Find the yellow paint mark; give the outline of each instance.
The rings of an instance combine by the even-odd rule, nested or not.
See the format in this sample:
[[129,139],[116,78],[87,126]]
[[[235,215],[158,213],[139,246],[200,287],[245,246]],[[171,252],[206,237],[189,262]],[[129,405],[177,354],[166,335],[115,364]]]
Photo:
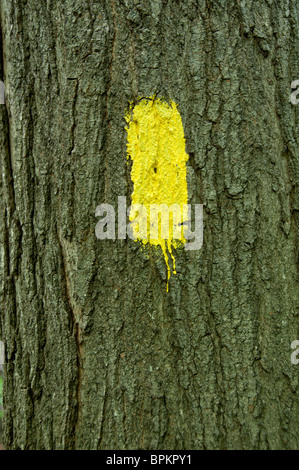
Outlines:
[[[177,106],[172,100],[169,104],[165,100],[152,98],[142,99],[136,106],[131,105],[129,112],[125,116],[127,123],[127,155],[132,161],[131,177],[134,184],[134,190],[132,196],[132,205],[142,204],[144,209],[139,211],[138,223],[132,226],[136,239],[141,241],[144,245],[148,243],[156,247],[160,246],[164,256],[168,272],[167,279],[167,292],[170,273],[169,258],[167,252],[169,252],[173,262],[173,273],[176,274],[175,261],[173,250],[185,242],[183,226],[179,224],[179,228],[173,229],[173,218],[177,223],[176,214],[170,211],[169,220],[169,230],[166,237],[162,235],[162,229],[165,218],[164,213],[159,215],[155,220],[150,220],[154,213],[153,204],[166,204],[169,208],[173,204],[178,204],[181,212],[179,222],[184,223],[187,219],[183,206],[187,204],[188,198],[186,174],[186,164],[188,157],[185,151],[185,140],[182,122]],[[136,210],[131,210],[129,217],[132,222],[136,215]],[[141,236],[141,227],[145,228]],[[156,236],[151,235],[156,229]]]

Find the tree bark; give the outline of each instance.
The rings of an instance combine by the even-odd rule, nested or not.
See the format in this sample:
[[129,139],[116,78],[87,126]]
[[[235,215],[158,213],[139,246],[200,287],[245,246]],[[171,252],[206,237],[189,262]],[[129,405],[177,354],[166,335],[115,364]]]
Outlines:
[[[0,106],[1,172],[1,338],[5,344],[4,391],[4,444],[7,449],[298,449],[298,366],[291,363],[291,342],[298,338],[298,108],[290,102],[291,82],[299,77],[299,6],[296,0],[259,1],[203,0],[172,1],[150,0],[64,0],[1,0],[1,75],[5,84],[6,104]],[[95,235],[95,208],[103,202],[117,206],[117,196],[126,196],[129,206],[132,188],[126,157],[125,111],[130,100],[155,95],[178,102],[186,139],[189,203],[204,204],[204,242],[201,251],[176,251],[177,275],[172,276],[166,293],[166,268],[162,255],[154,249],[145,253],[131,239],[99,241]]]

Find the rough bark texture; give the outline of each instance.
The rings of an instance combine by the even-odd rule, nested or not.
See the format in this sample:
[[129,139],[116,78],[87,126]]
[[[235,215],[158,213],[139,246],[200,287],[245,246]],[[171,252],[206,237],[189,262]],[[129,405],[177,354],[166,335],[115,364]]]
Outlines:
[[[291,342],[298,338],[298,232],[298,108],[290,103],[290,83],[299,77],[299,9],[298,0],[218,0],[214,1],[109,0],[1,0],[1,71],[6,87],[6,106],[0,106],[1,178],[1,338],[5,343],[4,442],[7,449],[298,449],[298,367],[290,362]],[[163,257],[152,250],[147,257],[132,240],[100,241],[95,238],[95,209],[101,202],[116,204],[118,195],[126,195],[129,203],[132,189],[126,158],[126,138],[124,112],[130,100],[155,94],[178,102],[186,137],[190,203],[204,203],[204,243],[201,251],[177,252],[178,274],[170,279],[170,292],[166,294],[166,270]]]

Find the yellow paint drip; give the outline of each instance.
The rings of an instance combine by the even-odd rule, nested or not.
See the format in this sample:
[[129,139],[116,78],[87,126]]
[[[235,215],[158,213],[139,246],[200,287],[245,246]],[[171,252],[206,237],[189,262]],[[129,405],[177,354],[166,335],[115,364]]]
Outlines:
[[[185,140],[182,121],[176,105],[173,101],[169,102],[153,97],[148,99],[143,99],[136,105],[131,107],[125,117],[128,124],[127,129],[127,155],[132,159],[132,166],[131,177],[134,184],[134,190],[132,196],[132,205],[140,204],[147,209],[139,211],[138,223],[133,226],[134,237],[143,243],[161,247],[167,267],[167,292],[170,275],[169,258],[167,252],[169,252],[173,262],[173,273],[176,274],[173,248],[177,248],[179,244],[185,244],[183,226],[179,224],[179,228],[173,229],[173,221],[175,214],[170,211],[169,218],[169,230],[166,237],[162,237],[162,228],[164,213],[159,216],[154,220],[150,220],[153,213],[153,204],[166,204],[168,208],[174,204],[179,205],[181,215],[179,220],[181,224],[187,220],[183,205],[187,205],[188,198],[186,174],[186,164],[188,157],[185,151]],[[129,218],[133,222],[137,211],[131,210]],[[140,231],[142,224],[145,228],[145,235],[141,236]],[[153,237],[151,229],[156,231],[157,236]]]

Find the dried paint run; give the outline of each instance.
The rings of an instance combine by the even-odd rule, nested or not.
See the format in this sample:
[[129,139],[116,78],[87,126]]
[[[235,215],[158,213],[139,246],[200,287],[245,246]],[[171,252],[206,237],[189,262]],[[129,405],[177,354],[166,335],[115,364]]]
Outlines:
[[[170,277],[169,253],[173,262],[173,273],[176,274],[175,261],[173,249],[186,242],[183,231],[183,226],[179,224],[179,234],[173,230],[173,224],[174,213],[170,212],[169,217],[169,229],[167,237],[162,238],[161,227],[162,215],[158,214],[155,221],[150,209],[154,204],[158,205],[165,204],[169,207],[175,204],[179,205],[181,210],[180,223],[185,222],[186,217],[183,211],[183,206],[187,204],[188,198],[186,172],[186,163],[188,159],[185,149],[185,140],[182,122],[177,106],[173,101],[169,103],[164,100],[152,98],[142,99],[136,106],[131,105],[129,112],[125,116],[127,123],[127,155],[132,161],[131,177],[134,184],[134,190],[132,196],[132,205],[142,205],[147,211],[138,210],[138,223],[134,225],[135,238],[145,244],[150,244],[157,247],[161,247],[167,267],[167,292],[168,290],[168,281]],[[131,221],[136,220],[136,210],[131,210],[129,217]],[[145,236],[140,237],[140,227],[145,224]],[[156,232],[157,236],[153,237],[151,229],[156,222]]]

